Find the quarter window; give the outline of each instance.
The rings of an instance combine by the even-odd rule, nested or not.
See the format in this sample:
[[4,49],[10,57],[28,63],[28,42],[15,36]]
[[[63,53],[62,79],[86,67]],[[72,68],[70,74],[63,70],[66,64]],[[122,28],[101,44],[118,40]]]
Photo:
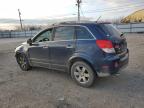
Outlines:
[[76,27],[76,33],[77,39],[93,39],[92,35],[91,35],[87,29],[83,27]]
[[55,35],[54,39],[55,41],[58,40],[70,40],[74,38],[74,27],[70,27],[66,26],[68,27],[57,27],[55,30]]

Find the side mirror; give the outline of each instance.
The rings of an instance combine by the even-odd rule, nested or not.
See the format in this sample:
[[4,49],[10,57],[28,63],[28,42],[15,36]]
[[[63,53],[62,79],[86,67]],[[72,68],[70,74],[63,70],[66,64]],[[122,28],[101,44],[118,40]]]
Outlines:
[[32,45],[32,41],[31,38],[27,40],[27,43],[31,46]]

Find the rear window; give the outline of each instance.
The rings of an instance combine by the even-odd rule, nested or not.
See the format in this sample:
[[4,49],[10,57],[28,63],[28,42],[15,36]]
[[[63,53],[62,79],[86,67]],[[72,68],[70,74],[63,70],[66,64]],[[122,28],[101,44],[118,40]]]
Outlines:
[[106,36],[110,37],[108,36],[116,37],[120,37],[121,33],[111,24],[99,24],[98,26],[100,30],[101,28],[101,32],[102,30],[106,35]]
[[98,39],[106,39],[110,37],[116,37],[120,38],[121,32],[120,32],[111,24],[90,24],[92,25],[88,25],[88,27],[91,31],[96,37]]
[[74,27],[70,26],[71,27],[57,27],[55,30],[55,35],[54,39],[55,41],[62,40],[72,40],[74,37]]

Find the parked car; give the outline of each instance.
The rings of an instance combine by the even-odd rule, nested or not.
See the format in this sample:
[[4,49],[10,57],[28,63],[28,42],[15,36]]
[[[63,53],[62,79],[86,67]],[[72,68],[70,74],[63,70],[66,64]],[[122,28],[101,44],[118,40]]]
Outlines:
[[27,40],[27,42],[23,43],[21,46],[17,47],[15,51],[15,55],[17,62],[22,70],[26,71],[30,69],[35,66],[64,71],[69,72],[71,76],[76,82],[78,84],[84,87],[90,87],[94,82],[97,77],[102,77],[107,76],[114,75],[118,73],[120,69],[127,66],[129,59],[129,51],[127,47],[127,44],[126,39],[123,34],[118,31],[112,24],[108,23],[98,23],[90,22],[88,23],[62,23],[55,25],[53,25],[42,31],[32,38]]

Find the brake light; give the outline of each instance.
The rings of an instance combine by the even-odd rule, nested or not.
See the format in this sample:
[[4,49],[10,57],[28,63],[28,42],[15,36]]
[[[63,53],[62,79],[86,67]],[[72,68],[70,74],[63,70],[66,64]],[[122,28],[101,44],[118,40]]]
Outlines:
[[109,53],[115,53],[115,52],[112,42],[109,40],[96,40],[96,44],[97,44],[99,48],[101,48],[104,52]]

